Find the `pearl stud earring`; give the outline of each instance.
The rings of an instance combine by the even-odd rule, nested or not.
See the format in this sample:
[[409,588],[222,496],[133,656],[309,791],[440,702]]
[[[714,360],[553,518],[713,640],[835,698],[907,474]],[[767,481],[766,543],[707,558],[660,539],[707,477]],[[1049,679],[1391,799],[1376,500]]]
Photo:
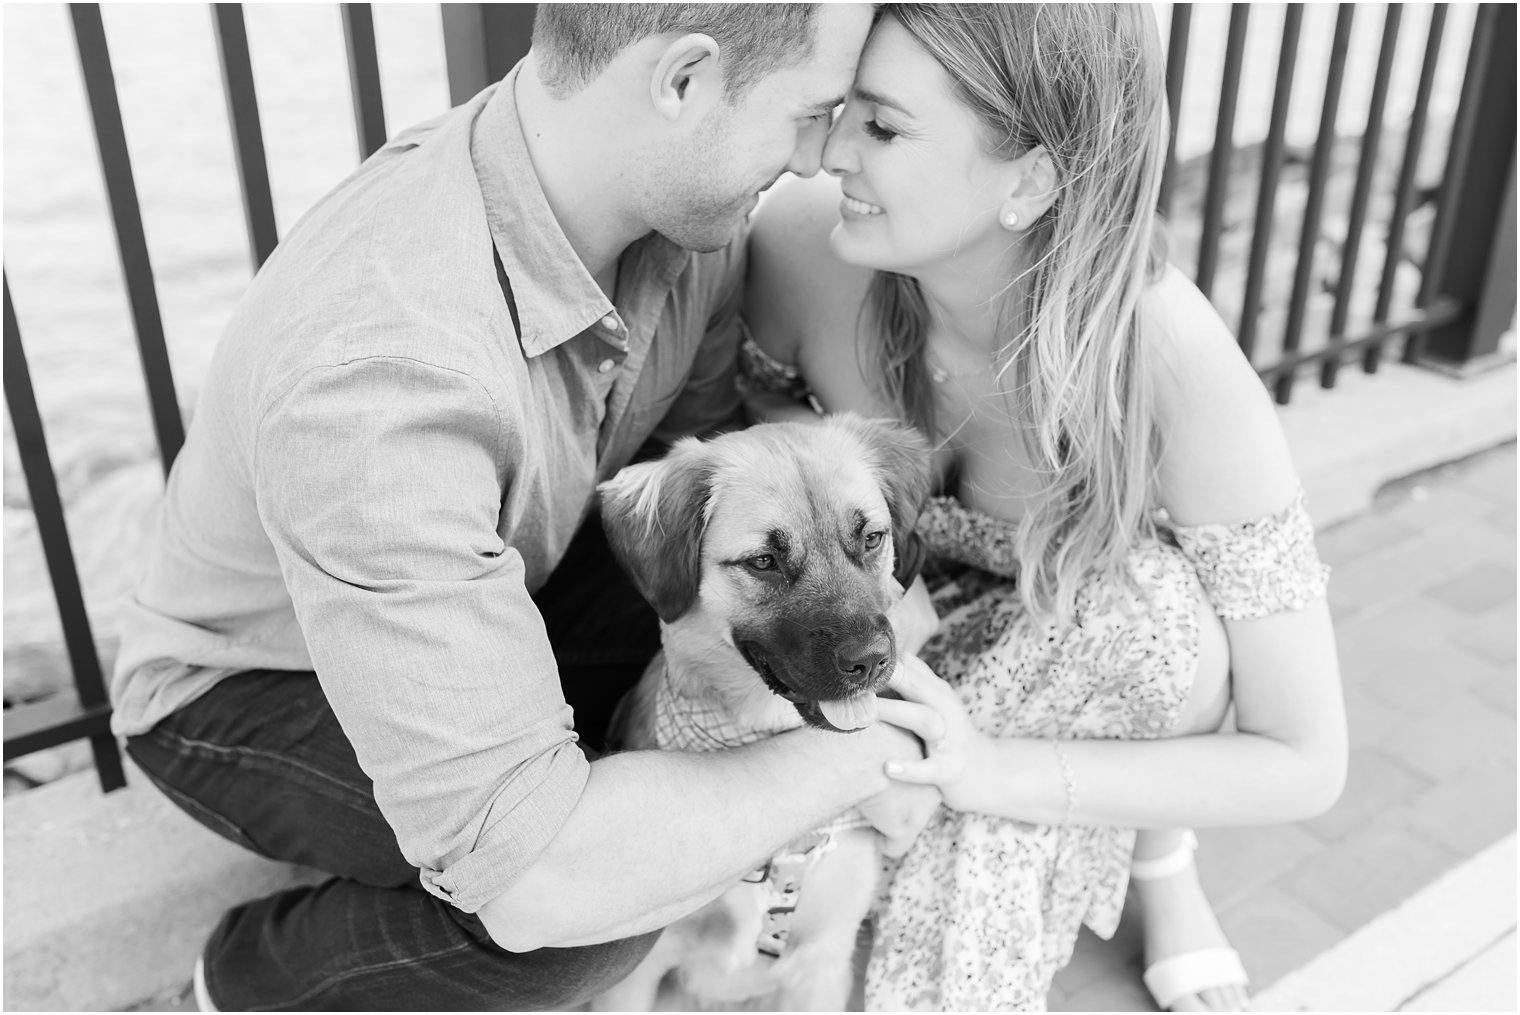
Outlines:
[[1019,217],[1017,213],[1011,211],[1006,213],[1002,217],[1001,222],[1004,228],[1011,230],[1017,227],[1019,221]]

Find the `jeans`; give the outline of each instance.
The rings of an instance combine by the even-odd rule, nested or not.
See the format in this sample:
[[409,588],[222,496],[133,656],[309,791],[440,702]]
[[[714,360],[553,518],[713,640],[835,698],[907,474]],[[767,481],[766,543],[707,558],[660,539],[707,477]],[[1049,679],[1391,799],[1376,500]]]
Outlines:
[[[309,866],[334,876],[320,885],[290,889],[237,907],[224,916],[202,952],[208,991],[221,1010],[543,1010],[576,1007],[620,980],[645,956],[656,934],[591,946],[510,953],[494,945],[479,919],[425,892],[374,801],[372,788],[313,674],[257,670],[229,677],[143,735],[128,738],[127,751],[152,781],[175,803],[210,830],[262,856]],[[537,597],[584,744],[601,745],[612,709],[658,646],[658,623],[608,554],[595,516],[583,528],[554,576]]]

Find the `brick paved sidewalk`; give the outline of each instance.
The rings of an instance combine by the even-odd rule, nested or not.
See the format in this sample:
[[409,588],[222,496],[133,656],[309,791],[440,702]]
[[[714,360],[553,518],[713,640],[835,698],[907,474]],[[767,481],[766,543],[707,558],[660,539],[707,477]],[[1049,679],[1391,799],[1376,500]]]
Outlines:
[[[1336,807],[1319,818],[1289,826],[1202,830],[1199,860],[1202,881],[1259,992],[1516,829],[1516,445],[1511,443],[1388,485],[1368,513],[1319,534],[1321,556],[1334,569],[1329,588],[1346,695],[1352,753],[1346,792]],[[1155,1010],[1140,981],[1140,941],[1129,919],[1110,943],[1085,933],[1050,1002],[1053,1010]]]

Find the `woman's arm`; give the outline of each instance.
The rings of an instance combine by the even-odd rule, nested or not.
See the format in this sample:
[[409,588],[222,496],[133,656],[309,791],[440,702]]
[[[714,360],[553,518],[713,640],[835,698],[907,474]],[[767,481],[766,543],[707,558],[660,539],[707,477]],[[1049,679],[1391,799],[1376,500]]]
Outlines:
[[[1229,524],[1275,515],[1294,502],[1301,486],[1274,406],[1266,389],[1209,301],[1174,267],[1151,291],[1144,326],[1157,338],[1152,380],[1164,447],[1159,470],[1161,502],[1176,525]],[[1236,728],[1240,736],[1267,741],[1269,790],[1289,796],[1276,804],[1289,812],[1282,821],[1326,810],[1339,795],[1344,782],[1348,749],[1341,683],[1328,604],[1321,595],[1297,609],[1289,608],[1251,619],[1224,619],[1229,646]]]
[[[951,689],[933,676],[905,666],[900,691],[929,709],[894,702],[881,716],[916,730],[928,744],[943,743],[925,761],[904,764],[895,777],[939,784],[950,805],[1040,823],[1076,822],[1151,827],[1277,823],[1319,814],[1334,802],[1344,784],[1347,746],[1339,673],[1327,603],[1321,596],[1302,607],[1247,620],[1226,620],[1237,731],[1153,741],[1046,741],[986,738],[974,732]],[[1146,322],[1156,356],[1151,376],[1165,448],[1160,466],[1161,501],[1177,524],[1232,523],[1273,515],[1291,503],[1299,486],[1274,409],[1262,385],[1208,302],[1174,270],[1153,291]]]
[[1299,820],[1325,811],[1338,796],[1343,775],[1327,774],[1300,745],[1262,733],[1221,733],[1143,741],[1000,738],[983,734],[972,726],[956,692],[918,661],[906,659],[891,684],[906,700],[880,699],[879,718],[914,731],[928,744],[925,760],[888,763],[887,775],[905,782],[937,784],[951,809],[1008,817],[1037,824],[1077,823],[1149,828],[1268,824]]

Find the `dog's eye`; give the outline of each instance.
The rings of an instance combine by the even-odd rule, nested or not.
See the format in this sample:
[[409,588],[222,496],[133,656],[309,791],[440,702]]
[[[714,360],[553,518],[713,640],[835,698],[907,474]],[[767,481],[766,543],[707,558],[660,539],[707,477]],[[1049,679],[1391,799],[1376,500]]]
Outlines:
[[867,534],[865,538],[865,546],[868,551],[874,550],[880,547],[885,538],[885,532],[880,531],[876,531]]
[[759,571],[766,571],[775,570],[777,565],[774,556],[766,554],[750,558],[747,562],[752,569]]

